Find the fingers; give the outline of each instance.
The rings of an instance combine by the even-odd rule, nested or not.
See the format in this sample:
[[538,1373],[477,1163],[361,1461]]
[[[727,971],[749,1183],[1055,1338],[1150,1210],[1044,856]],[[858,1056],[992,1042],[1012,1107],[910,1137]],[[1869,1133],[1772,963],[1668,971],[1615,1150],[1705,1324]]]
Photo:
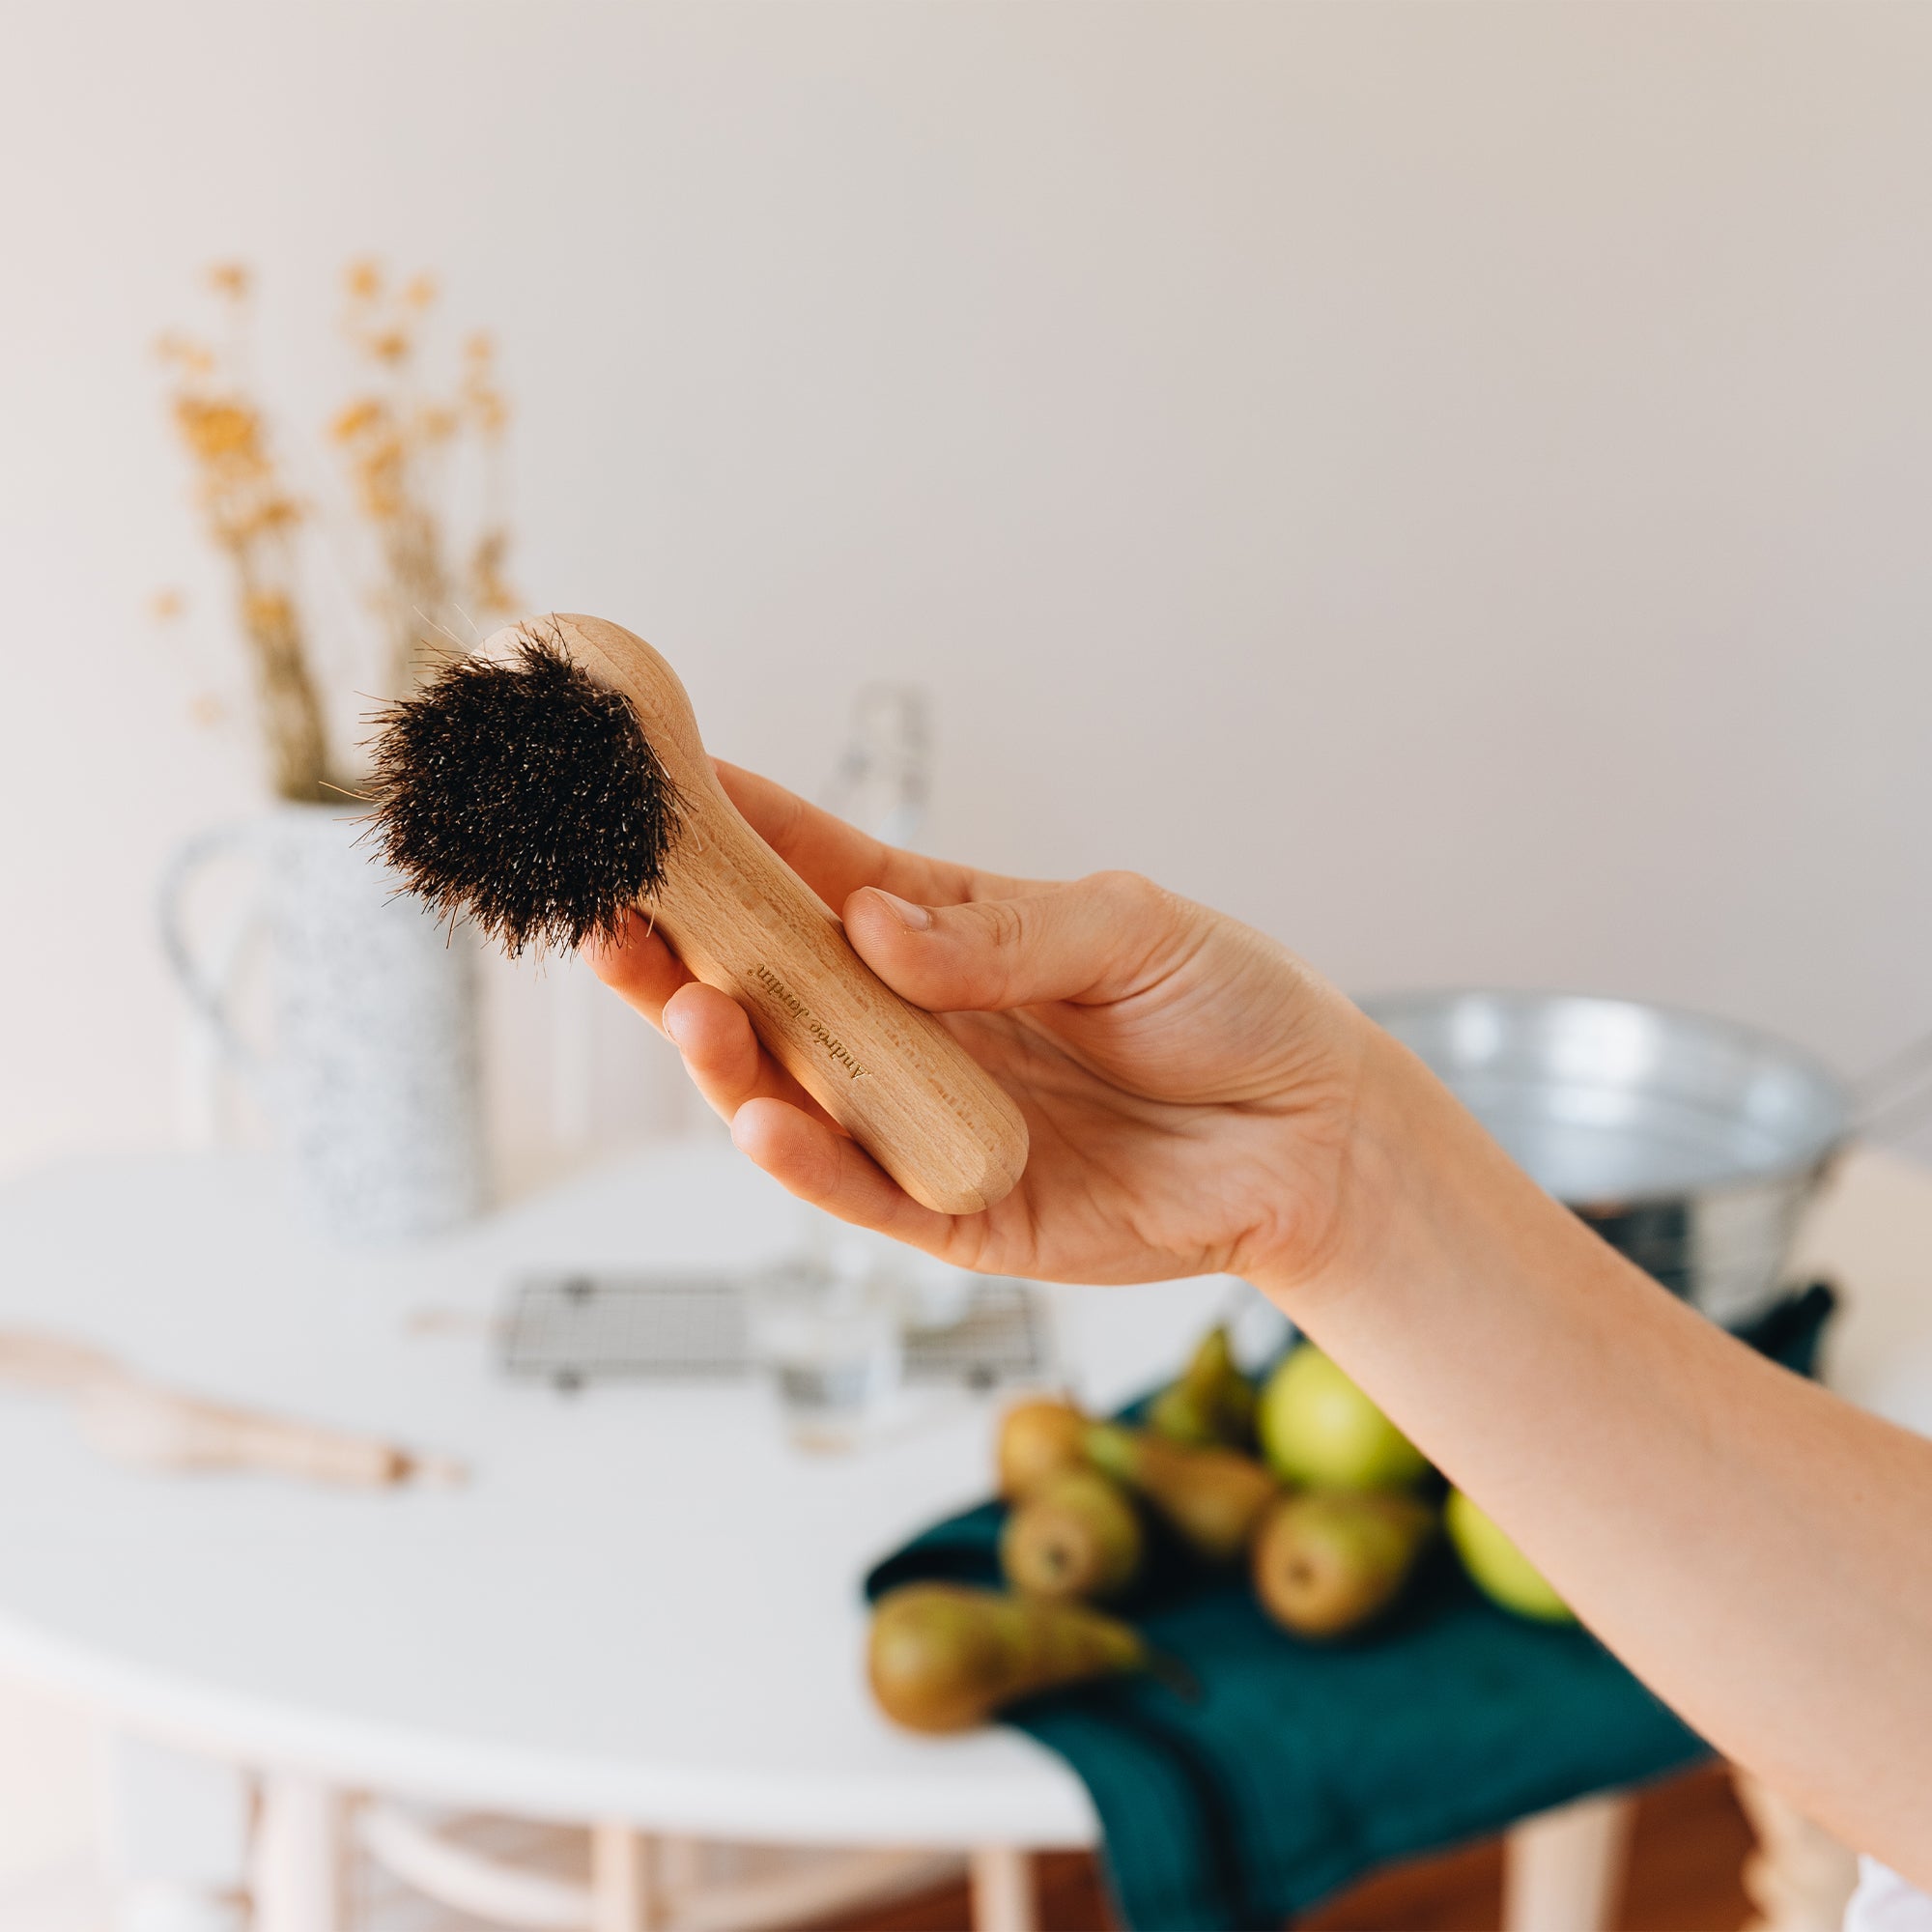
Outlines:
[[1121,1000],[1152,983],[1199,943],[1194,927],[1206,915],[1136,874],[1112,872],[1013,897],[945,906],[911,904],[873,885],[857,893],[844,904],[845,924],[855,948],[879,976],[912,1003],[938,1011],[993,1010],[1059,1001],[1098,1004]]
[[[855,943],[873,968],[911,999],[938,1009],[1006,1007],[1081,994],[1020,990],[1026,976],[1006,987],[1003,975],[1024,955],[1032,957],[1038,938],[1065,927],[1080,906],[1096,897],[1112,900],[1111,918],[1129,913],[1135,895],[1167,904],[1169,896],[1127,874],[1101,874],[1071,887],[1044,887],[922,857],[890,847],[756,774],[714,759],[720,781],[752,828],[830,904],[845,905]],[[586,943],[582,952],[602,980],[661,1029],[668,1001],[694,979],[639,911],[633,910],[616,939]],[[938,944],[905,951],[894,945],[905,929],[886,909],[894,899],[978,915],[962,923],[944,923]],[[1062,934],[1056,976],[1071,971],[1071,930]],[[1069,893],[1080,896],[1064,909],[1048,906]],[[895,967],[914,975],[910,981],[895,978]],[[859,937],[865,929],[878,956]]]
[[925,901],[952,904],[985,892],[1010,888],[1011,882],[974,872],[971,868],[904,852],[864,833],[761,776],[714,758],[714,767],[729,798],[759,836],[831,906],[838,907],[862,887],[875,885]]
[[760,1046],[746,1012],[729,997],[697,981],[638,913],[632,913],[618,938],[584,946],[582,952],[600,978],[676,1044],[691,1077],[710,1105],[728,1122],[747,1098],[773,1096],[818,1114],[816,1104]]
[[694,979],[641,914],[634,910],[626,914],[624,926],[615,939],[599,938],[585,943],[579,951],[599,979],[662,1031],[665,1005],[679,988],[692,982]]
[[727,994],[694,980],[674,993],[664,1008],[663,1030],[678,1048],[690,1076],[710,1106],[729,1123],[750,1100],[772,1097],[823,1120],[822,1113],[795,1080],[761,1048],[746,1012]]
[[[712,1108],[730,1124],[737,1146],[795,1195],[838,1216],[922,1246],[938,1247],[950,1236],[952,1220],[913,1202],[850,1138],[832,1125],[810,1096],[760,1046],[745,1010],[725,994],[688,977],[660,1006],[655,1019],[678,1049],[690,1077]],[[639,940],[624,947],[624,953],[648,951]]]
[[744,1104],[730,1122],[734,1144],[795,1196],[842,1220],[862,1225],[930,1252],[943,1252],[953,1233],[953,1220],[913,1201],[848,1137],[776,1098],[758,1097]]

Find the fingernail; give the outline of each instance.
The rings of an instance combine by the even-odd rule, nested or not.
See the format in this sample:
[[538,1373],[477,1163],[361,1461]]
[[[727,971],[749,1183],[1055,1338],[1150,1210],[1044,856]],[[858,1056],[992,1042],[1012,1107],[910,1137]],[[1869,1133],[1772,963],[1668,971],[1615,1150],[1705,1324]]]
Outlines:
[[924,931],[932,926],[932,914],[928,908],[907,901],[889,892],[874,887],[878,895],[891,909],[902,926],[911,931]]

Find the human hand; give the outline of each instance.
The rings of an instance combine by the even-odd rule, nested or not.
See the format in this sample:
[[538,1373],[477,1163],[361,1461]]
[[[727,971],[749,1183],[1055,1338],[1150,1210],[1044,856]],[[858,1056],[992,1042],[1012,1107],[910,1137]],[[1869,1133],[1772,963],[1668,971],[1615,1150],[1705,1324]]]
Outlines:
[[972,1269],[1066,1281],[1125,1282],[1224,1270],[1290,1287],[1328,1264],[1351,1233],[1344,1220],[1361,1084],[1378,1034],[1356,1009],[1273,940],[1132,874],[1114,871],[1065,884],[1009,879],[890,848],[759,777],[720,762],[719,778],[753,829],[841,916],[854,950],[902,998],[935,1012],[1021,1106],[1032,1141],[1026,1173],[1007,1198],[981,1213],[949,1217],[913,1202],[761,1047],[742,1007],[694,979],[638,913],[621,938],[591,952],[597,974],[669,1037],[738,1147],[798,1197]]

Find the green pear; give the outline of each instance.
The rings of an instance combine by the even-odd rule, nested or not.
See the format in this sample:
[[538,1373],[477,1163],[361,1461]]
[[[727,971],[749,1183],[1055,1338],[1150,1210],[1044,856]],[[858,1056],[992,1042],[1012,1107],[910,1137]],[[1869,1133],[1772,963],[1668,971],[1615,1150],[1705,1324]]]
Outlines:
[[1090,1466],[1060,1471],[1044,1480],[1009,1514],[999,1542],[1002,1570],[1013,1589],[1037,1597],[1102,1599],[1119,1594],[1134,1580],[1143,1560],[1145,1540],[1141,1520],[1132,1504],[1114,1482]]
[[1246,1449],[1253,1441],[1256,1395],[1252,1384],[1235,1362],[1227,1328],[1223,1323],[1209,1330],[1200,1341],[1181,1377],[1155,1397],[1148,1412],[1149,1427],[1173,1440],[1197,1447],[1217,1443]]
[[1231,1562],[1246,1548],[1257,1520],[1278,1491],[1272,1475],[1256,1461],[1225,1447],[1185,1447],[1153,1433],[1112,1424],[1094,1424],[1088,1429],[1085,1439],[1087,1459],[1094,1466],[1139,1494],[1196,1552],[1213,1562]]
[[1090,1421],[1076,1406],[1061,1399],[1041,1398],[1022,1402],[1006,1410],[999,1432],[996,1456],[1000,1492],[1009,1500],[1021,1499],[1049,1475],[1084,1465],[1084,1436]]
[[1149,1668],[1156,1662],[1145,1641],[1127,1625],[1078,1604],[1014,1597],[955,1584],[921,1581],[890,1592],[876,1605],[869,1635],[868,1674],[875,1700],[890,1719],[915,1731],[945,1732],[973,1728],[1009,1702],[1065,1685]]
[[1263,1391],[1258,1411],[1259,1434],[1264,1458],[1282,1480],[1321,1488],[1362,1490],[1406,1488],[1417,1482],[1430,1468],[1425,1458],[1331,1359],[1312,1345],[1296,1347],[1275,1369]]
[[1324,1638],[1357,1629],[1384,1611],[1397,1599],[1435,1529],[1435,1513],[1417,1498],[1401,1492],[1316,1490],[1283,1497],[1267,1512],[1256,1536],[1252,1556],[1252,1577],[1264,1610],[1280,1626],[1302,1636]]
[[1575,1623],[1575,1613],[1491,1518],[1463,1492],[1454,1491],[1446,1501],[1444,1519],[1450,1538],[1470,1578],[1496,1604],[1525,1618],[1551,1623]]
[[1147,1412],[1147,1426],[1166,1438],[1186,1446],[1206,1446],[1218,1442],[1217,1418],[1211,1405],[1205,1403],[1182,1381],[1177,1381],[1161,1389],[1150,1403]]

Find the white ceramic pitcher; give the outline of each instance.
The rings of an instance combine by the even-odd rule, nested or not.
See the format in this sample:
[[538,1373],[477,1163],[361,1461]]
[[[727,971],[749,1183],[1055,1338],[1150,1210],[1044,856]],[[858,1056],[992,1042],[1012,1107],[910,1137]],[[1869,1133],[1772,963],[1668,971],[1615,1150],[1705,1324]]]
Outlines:
[[[293,1165],[297,1189],[321,1230],[345,1242],[371,1243],[427,1235],[476,1213],[485,1196],[474,951],[467,933],[452,933],[412,899],[374,854],[356,807],[293,805],[192,838],[175,854],[162,882],[159,906],[162,943],[181,987],[231,1064],[256,1094]],[[185,894],[205,865],[230,855],[253,862],[251,915],[267,929],[272,995],[272,1039],[265,1052],[250,1045],[235,1023],[234,986],[197,955],[184,929]]]

